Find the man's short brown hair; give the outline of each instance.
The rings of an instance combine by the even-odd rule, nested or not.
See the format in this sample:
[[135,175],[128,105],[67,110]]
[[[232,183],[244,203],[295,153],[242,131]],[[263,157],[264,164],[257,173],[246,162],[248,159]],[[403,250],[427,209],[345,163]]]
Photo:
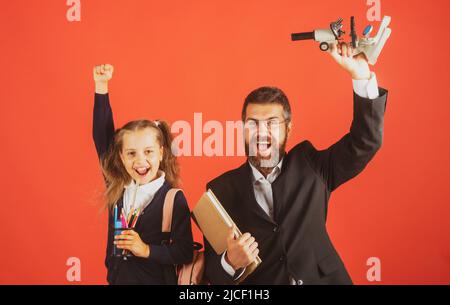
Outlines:
[[278,104],[282,105],[284,112],[284,119],[290,122],[291,118],[291,109],[290,104],[287,97],[281,89],[274,87],[261,87],[254,90],[246,97],[242,110],[242,121],[245,121],[247,105],[252,104]]

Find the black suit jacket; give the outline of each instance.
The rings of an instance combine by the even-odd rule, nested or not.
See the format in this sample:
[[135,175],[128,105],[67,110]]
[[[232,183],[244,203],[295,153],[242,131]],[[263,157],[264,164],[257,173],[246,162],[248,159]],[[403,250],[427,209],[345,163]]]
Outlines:
[[[225,173],[207,184],[213,191],[242,232],[250,232],[258,242],[262,264],[241,284],[289,284],[292,277],[299,283],[310,284],[353,284],[343,263],[331,242],[326,229],[326,223],[328,202],[332,191],[362,171],[378,150],[382,144],[384,116],[387,98],[387,90],[380,88],[380,96],[372,100],[360,97],[354,93],[354,108],[353,121],[349,132],[337,142],[325,150],[317,150],[308,140],[297,145],[284,157],[281,173],[272,184],[274,205],[274,221],[269,217],[256,202],[252,184],[252,171],[247,162],[238,168]],[[216,254],[205,239],[206,266],[205,275],[212,284],[234,284],[233,280],[221,266],[221,256]]]

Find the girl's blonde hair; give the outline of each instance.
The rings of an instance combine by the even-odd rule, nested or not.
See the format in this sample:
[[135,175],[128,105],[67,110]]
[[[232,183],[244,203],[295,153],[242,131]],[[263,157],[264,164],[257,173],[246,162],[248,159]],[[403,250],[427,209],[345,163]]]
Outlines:
[[123,144],[124,133],[136,131],[148,128],[152,128],[156,133],[157,142],[163,147],[163,157],[159,169],[165,172],[165,180],[173,187],[179,186],[179,166],[176,157],[172,152],[171,147],[173,138],[168,124],[163,121],[138,120],[129,122],[119,129],[115,130],[114,138],[107,151],[101,161],[101,166],[106,182],[107,188],[105,194],[106,199],[105,208],[112,209],[115,204],[121,197],[125,186],[130,183],[132,179],[126,170],[121,159],[120,154]]

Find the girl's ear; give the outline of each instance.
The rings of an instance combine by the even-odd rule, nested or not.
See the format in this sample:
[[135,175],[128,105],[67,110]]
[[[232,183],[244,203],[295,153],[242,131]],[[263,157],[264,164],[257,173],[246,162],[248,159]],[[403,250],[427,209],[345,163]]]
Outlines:
[[122,162],[122,164],[125,164],[123,155],[121,151],[119,153],[120,158]]
[[159,162],[162,162],[164,153],[164,147],[162,146],[160,146],[160,155]]

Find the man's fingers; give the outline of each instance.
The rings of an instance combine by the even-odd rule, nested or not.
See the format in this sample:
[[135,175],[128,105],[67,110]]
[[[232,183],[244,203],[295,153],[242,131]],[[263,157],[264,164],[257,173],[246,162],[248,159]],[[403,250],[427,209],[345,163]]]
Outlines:
[[259,249],[257,249],[253,250],[254,251],[248,253],[247,255],[247,259],[249,262],[247,265],[247,266],[254,262],[255,260],[256,262],[256,259],[259,253]]
[[250,237],[251,239],[251,234],[249,233],[244,233],[239,239],[239,241],[238,239],[239,244],[243,245]]
[[339,60],[341,56],[339,54],[338,50],[339,48],[337,43],[330,43],[331,47],[329,51],[333,59],[335,59],[337,61]]
[[252,254],[256,248],[257,250],[258,244],[257,242],[253,242],[249,247],[249,250]]
[[234,227],[230,227],[228,233],[227,240],[229,241],[234,240]]
[[349,45],[347,51],[347,55],[348,57],[352,57],[353,55],[353,49],[351,45]]
[[341,45],[342,55],[344,57],[348,57],[348,47],[346,43],[342,43]]
[[248,247],[255,242],[255,238],[253,237],[251,237],[245,241],[243,245],[245,246],[243,247]]
[[[363,59],[368,62],[368,59],[365,53],[363,52],[359,53],[354,55],[356,59],[362,58]],[[354,51],[355,54],[357,51]]]
[[[343,42],[336,44],[336,49],[333,49],[331,52],[333,56],[333,53],[334,53],[343,57],[352,57],[354,53],[354,50],[352,46],[344,42]],[[333,52],[334,51],[335,51],[337,52]],[[333,45],[334,47],[334,44]]]
[[256,249],[252,252],[252,259],[253,257],[252,261],[255,261],[259,253],[259,249],[258,248]]

